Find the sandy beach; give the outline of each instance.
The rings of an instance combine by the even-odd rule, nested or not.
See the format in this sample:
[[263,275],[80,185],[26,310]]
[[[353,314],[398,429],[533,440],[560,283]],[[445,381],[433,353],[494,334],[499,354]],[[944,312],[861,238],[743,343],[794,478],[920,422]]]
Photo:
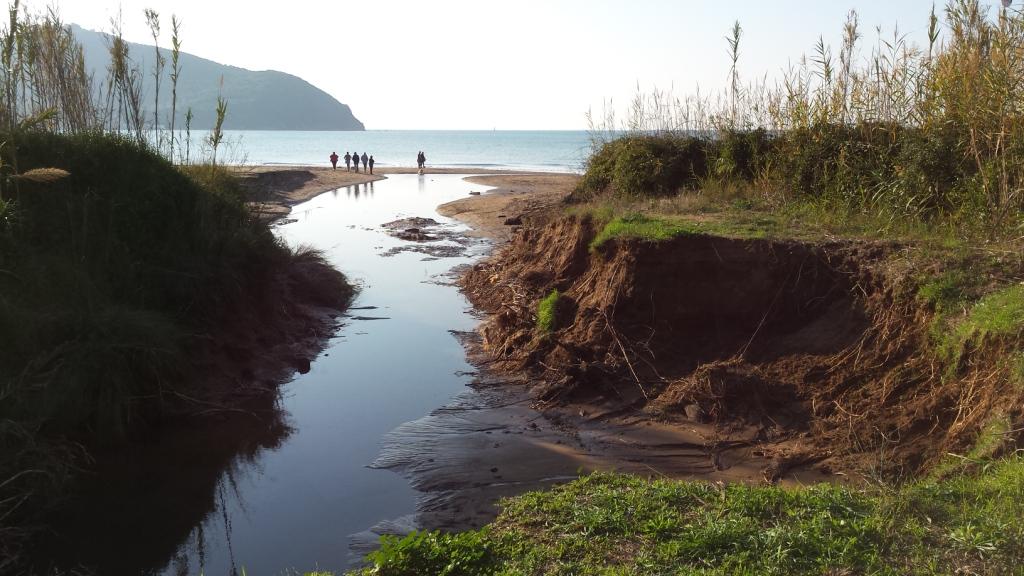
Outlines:
[[569,194],[580,178],[574,174],[530,173],[498,173],[468,177],[466,181],[496,188],[476,196],[472,196],[439,206],[437,211],[442,215],[455,218],[473,227],[471,235],[486,237],[499,241],[507,240],[515,226],[526,223],[538,224],[550,214],[550,208],[559,203]]
[[[467,181],[496,189],[442,205],[438,211],[443,215],[456,218],[472,226],[471,235],[505,241],[514,226],[513,222],[535,219],[566,196],[579,179],[579,175],[537,172],[516,172],[482,169],[428,168],[423,175],[428,178],[433,174],[469,174]],[[233,167],[248,194],[247,202],[252,209],[263,218],[272,221],[287,215],[292,207],[333,189],[385,179],[388,174],[416,174],[416,167],[392,167],[375,170],[374,174],[315,166],[258,166],[260,167]]]

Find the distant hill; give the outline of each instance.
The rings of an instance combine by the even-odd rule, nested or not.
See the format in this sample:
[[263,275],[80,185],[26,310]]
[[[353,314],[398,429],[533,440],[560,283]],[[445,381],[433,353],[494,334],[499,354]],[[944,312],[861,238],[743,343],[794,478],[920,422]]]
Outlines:
[[[177,90],[176,127],[184,127],[184,117],[189,107],[193,112],[192,130],[208,130],[214,125],[217,95],[221,92],[228,102],[228,112],[224,129],[254,130],[365,130],[364,126],[352,113],[350,108],[322,90],[296,76],[276,71],[253,71],[218,63],[183,52],[180,56],[181,70]],[[107,34],[87,30],[72,24],[72,31],[84,49],[87,68],[92,71],[96,84],[105,82],[109,58]],[[131,60],[140,65],[143,75],[143,103],[152,122],[153,88],[152,65],[155,51],[151,45],[128,43]],[[160,87],[160,124],[169,124],[171,99],[170,70],[170,49],[160,49],[167,61]]]

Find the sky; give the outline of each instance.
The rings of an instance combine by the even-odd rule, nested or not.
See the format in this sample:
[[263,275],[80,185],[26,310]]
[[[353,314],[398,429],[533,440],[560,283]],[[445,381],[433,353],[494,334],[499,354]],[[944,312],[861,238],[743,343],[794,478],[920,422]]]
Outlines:
[[620,115],[636,91],[669,90],[678,95],[724,88],[730,66],[725,37],[737,19],[743,29],[739,70],[743,78],[777,78],[787,65],[812,50],[820,35],[837,53],[841,27],[850,9],[858,11],[863,36],[861,55],[866,56],[879,28],[890,38],[894,28],[923,44],[932,2],[917,0],[520,0],[513,3],[499,0],[294,0],[272,2],[261,0],[33,0],[21,2],[35,12],[55,4],[64,20],[90,29],[109,31],[111,20],[120,13],[126,40],[152,44],[143,14],[145,7],[158,11],[163,22],[161,46],[170,46],[170,18],[173,13],[182,21],[183,51],[216,61],[255,70],[276,69],[302,77],[347,104],[368,129],[485,129],[564,130],[585,129],[588,108],[599,114],[609,100]]

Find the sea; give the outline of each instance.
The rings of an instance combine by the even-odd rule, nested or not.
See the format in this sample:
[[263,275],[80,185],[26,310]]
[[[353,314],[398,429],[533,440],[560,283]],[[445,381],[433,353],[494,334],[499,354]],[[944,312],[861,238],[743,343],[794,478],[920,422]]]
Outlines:
[[[470,131],[426,130],[312,131],[228,131],[217,153],[218,162],[248,165],[328,165],[332,151],[343,157],[347,151],[373,155],[377,167],[402,167],[415,166],[417,153],[423,151],[427,159],[427,166],[471,169],[500,169],[551,172],[581,172],[592,148],[590,133],[586,131],[522,131],[492,130]],[[210,153],[208,145],[203,143],[204,134],[193,132],[190,154],[193,161]]]

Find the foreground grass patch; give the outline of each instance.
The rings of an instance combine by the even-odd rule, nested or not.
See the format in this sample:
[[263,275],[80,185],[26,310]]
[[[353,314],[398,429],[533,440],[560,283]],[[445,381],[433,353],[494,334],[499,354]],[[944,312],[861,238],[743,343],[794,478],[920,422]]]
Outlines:
[[404,538],[385,538],[382,549],[370,556],[371,567],[355,574],[403,575],[662,574],[949,574],[954,573],[1021,574],[1020,560],[1024,552],[1024,460],[1018,458],[990,464],[978,475],[962,473],[942,481],[924,481],[898,488],[857,489],[827,485],[796,489],[646,479],[597,473],[549,491],[531,493],[506,501],[504,511],[494,523],[480,530],[455,534],[417,533]]

